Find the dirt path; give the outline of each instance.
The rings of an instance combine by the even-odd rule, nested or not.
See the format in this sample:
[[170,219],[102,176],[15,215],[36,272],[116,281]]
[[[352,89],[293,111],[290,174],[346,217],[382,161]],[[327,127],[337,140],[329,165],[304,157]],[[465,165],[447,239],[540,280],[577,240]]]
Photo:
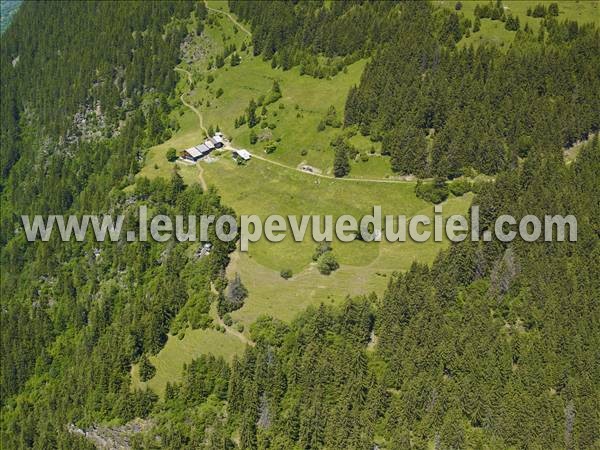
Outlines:
[[[194,112],[198,118],[199,124],[206,137],[208,137],[208,133],[207,129],[203,126],[203,117],[199,110],[185,100],[185,93],[181,94],[180,98],[183,104]],[[202,188],[205,193],[208,189],[207,183],[204,178],[204,171],[200,164],[195,164],[199,172],[198,176]],[[191,87],[192,81],[192,74],[188,70],[181,68],[175,68],[174,70],[182,72],[186,74],[188,78],[188,82]]]
[[204,0],[205,5],[208,10],[227,16],[232,22],[249,36],[251,36],[251,32],[247,29],[241,24],[229,13],[218,9],[212,8],[209,6],[207,0]]
[[[293,170],[304,174],[327,179],[339,181],[361,182],[376,183],[416,183],[412,180],[400,180],[380,179],[360,178],[344,177],[340,178],[320,173],[306,171],[299,168],[290,166],[268,158],[263,157],[252,152],[252,157],[268,163],[274,165],[290,170]],[[237,150],[230,146],[228,146],[223,149],[232,151]],[[427,182],[427,179],[423,180]]]
[[206,192],[208,191],[208,187],[203,175],[204,175],[204,171],[202,166],[200,164],[196,164],[197,169],[198,167],[199,174],[198,174],[201,186],[204,192]]
[[[406,180],[396,180],[374,179],[346,178],[339,178],[332,176],[313,172],[309,172],[296,167],[289,166],[255,154],[251,155],[255,158],[280,167],[310,175],[322,178],[345,181],[367,182],[386,183],[414,183],[414,181]],[[249,36],[251,36],[251,32],[240,23],[229,13],[209,6],[207,0],[203,0],[207,9],[216,13],[221,14],[226,16],[237,26]],[[233,147],[225,147],[229,150],[235,150]],[[199,111],[197,113],[202,121]],[[192,109],[197,110],[191,106]],[[191,77],[190,82],[191,84]]]
[[[203,117],[200,111],[195,107],[191,104],[186,101],[185,98],[186,93],[182,93],[180,97],[181,100],[184,105],[189,108],[195,113],[198,118],[199,124],[206,137],[208,137],[208,132],[203,123]],[[185,69],[176,67],[174,70],[182,72],[186,74],[188,78],[188,82],[191,88],[192,80],[192,76],[190,72]]]
[[[226,333],[231,335],[239,339],[243,343],[250,346],[255,347],[256,343],[250,339],[249,339],[242,333],[226,325],[222,319],[219,315],[217,311],[216,304],[211,305],[210,314],[212,318],[216,321],[218,325],[222,326],[225,330]],[[215,288],[213,283],[211,283],[211,293],[218,294],[217,290]]]
[[[252,157],[283,168],[296,171],[305,174],[327,179],[345,181],[385,183],[414,183],[414,181],[408,180],[371,179],[367,179],[347,177],[338,178],[333,176],[327,175],[320,173],[306,171],[299,168],[290,166],[252,153]],[[199,110],[185,100],[185,92],[180,98],[183,104],[192,110],[198,116],[200,127],[208,138],[208,132],[203,123],[203,116]],[[252,34],[229,13],[209,7],[206,0],[203,0],[208,10],[225,15],[237,26],[250,36]],[[181,68],[175,68],[175,70],[187,74],[188,80],[190,87],[192,83],[192,75],[188,70]],[[203,169],[198,165],[200,172],[200,178],[203,189],[206,190],[206,183],[203,177]],[[237,150],[229,145],[223,149],[232,151]]]

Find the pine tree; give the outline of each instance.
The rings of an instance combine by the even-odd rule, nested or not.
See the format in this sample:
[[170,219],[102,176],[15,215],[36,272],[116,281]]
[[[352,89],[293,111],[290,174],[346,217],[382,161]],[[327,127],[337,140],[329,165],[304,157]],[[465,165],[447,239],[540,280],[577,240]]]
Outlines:
[[152,378],[156,372],[156,368],[152,365],[146,355],[147,354],[143,354],[140,360],[139,367],[139,373],[141,381],[145,382]]
[[249,105],[246,111],[247,115],[247,119],[248,127],[252,128],[257,125],[259,121],[256,114],[257,105],[254,99],[250,99]]
[[346,149],[342,146],[338,146],[335,150],[334,167],[334,175],[337,177],[343,177],[349,174],[350,170],[350,164],[347,153]]

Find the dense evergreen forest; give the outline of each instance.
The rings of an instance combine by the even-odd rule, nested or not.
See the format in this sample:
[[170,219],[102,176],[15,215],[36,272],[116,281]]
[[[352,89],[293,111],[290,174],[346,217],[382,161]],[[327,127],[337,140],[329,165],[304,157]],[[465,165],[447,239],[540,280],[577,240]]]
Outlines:
[[[295,65],[301,65],[301,71],[318,76],[333,75],[346,62],[362,56],[372,56],[359,85],[349,93],[345,113],[345,125],[356,125],[374,140],[383,140],[383,153],[391,155],[392,170],[402,174],[455,177],[475,170],[489,175],[515,167],[519,158],[525,157],[534,145],[544,145],[557,141],[566,147],[600,129],[600,31],[592,25],[581,26],[571,21],[560,21],[554,16],[545,17],[537,33],[528,28],[519,31],[508,51],[490,46],[458,48],[456,44],[474,25],[456,12],[433,7],[429,2],[332,2],[329,8],[321,2],[300,2],[293,8],[285,2],[252,2],[231,0],[232,11],[252,23],[254,52],[274,61],[285,70]],[[330,65],[319,66],[319,54],[330,58]],[[493,2],[494,8],[502,8],[501,2]]]
[[[462,243],[439,255],[432,267],[415,264],[409,272],[396,276],[381,299],[366,298],[350,300],[338,311],[322,307],[308,312],[287,328],[277,323],[263,323],[255,332],[259,345],[234,364],[229,386],[230,410],[239,424],[242,448],[369,448],[382,436],[388,449],[425,448],[432,442],[439,448],[514,448],[596,448],[600,442],[600,423],[598,415],[600,366],[598,357],[600,306],[600,259],[597,222],[600,160],[600,149],[597,139],[585,149],[576,165],[568,169],[552,153],[536,156],[532,165],[517,172],[505,173],[477,199],[485,215],[499,211],[520,216],[525,211],[545,212],[550,210],[575,213],[580,220],[580,241],[576,245],[515,243],[511,245]],[[374,354],[369,351],[370,333],[374,331],[378,341]]]
[[[344,123],[383,143],[397,172],[454,177],[472,170],[496,176],[482,185],[473,202],[481,206],[482,233],[499,214],[575,214],[578,220],[578,243],[462,242],[439,254],[432,266],[415,263],[408,272],[395,274],[383,295],[349,298],[341,305],[310,308],[289,324],[263,316],[249,330],[254,346],[232,362],[204,355],[185,367],[181,383],[168,383],[163,400],[150,390],[132,390],[130,371],[135,362],[151,374],[147,356],[158,352],[177,327],[203,328],[210,324],[209,307],[225,289],[224,270],[234,246],[214,239],[210,258],[196,259],[190,243],[59,241],[28,243],[19,225],[20,214],[57,214],[122,213],[134,224],[139,205],[164,214],[233,214],[215,190],[186,185],[176,170],[168,180],[135,178],[146,149],[167,139],[178,125],[167,117],[178,100],[174,94],[180,50],[192,19],[201,24],[208,12],[201,1],[24,3],[1,38],[0,255],[1,287],[1,440],[3,448],[95,448],[71,429],[147,418],[153,426],[133,439],[132,448],[207,449],[318,449],[600,448],[600,141],[600,35],[597,28],[546,18],[539,32],[520,29],[510,49],[456,47],[470,25],[460,14],[423,2],[230,2],[232,12],[251,25],[253,50],[284,70],[300,64],[305,75],[326,78],[358,58],[371,57],[360,83],[348,93]],[[563,162],[563,148],[589,136],[572,165]]]

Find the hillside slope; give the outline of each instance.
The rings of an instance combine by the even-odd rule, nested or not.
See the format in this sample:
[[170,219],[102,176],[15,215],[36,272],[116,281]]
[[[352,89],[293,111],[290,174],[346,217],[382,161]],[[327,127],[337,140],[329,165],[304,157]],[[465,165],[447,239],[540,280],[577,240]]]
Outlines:
[[[546,448],[585,449],[600,447],[600,246],[599,29],[586,20],[590,6],[542,3],[528,29],[507,17],[515,2],[484,2],[479,8],[426,2],[207,1],[23,3],[1,40],[0,339],[1,448],[94,448],[104,442],[118,442],[131,449],[379,449]],[[62,241],[56,233],[48,242],[27,242],[20,218],[22,214],[124,214],[127,225],[137,226],[139,206],[166,215],[366,214],[375,203],[391,214],[433,214],[432,201],[443,202],[445,214],[465,213],[470,203],[480,206],[481,232],[492,229],[497,215],[576,215],[578,242],[484,241],[401,243],[333,242],[331,250],[314,242],[255,243],[247,254],[216,238],[215,226],[209,228],[210,251],[194,242]],[[227,146],[195,164],[172,158],[219,129],[228,139]],[[468,46],[490,24],[502,24],[504,45],[492,39]],[[327,276],[318,269],[321,252],[335,257],[340,267]],[[232,160],[231,151],[246,147],[255,156],[243,165]]]

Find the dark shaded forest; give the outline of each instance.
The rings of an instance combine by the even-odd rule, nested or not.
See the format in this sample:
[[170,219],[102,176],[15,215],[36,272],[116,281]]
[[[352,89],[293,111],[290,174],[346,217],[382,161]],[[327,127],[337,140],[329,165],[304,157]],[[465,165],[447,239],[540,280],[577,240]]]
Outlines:
[[[131,441],[132,448],[208,449],[373,449],[545,448],[600,449],[600,145],[597,132],[581,149],[573,164],[564,164],[562,148],[599,130],[600,39],[598,29],[546,17],[539,33],[519,29],[511,49],[455,47],[468,25],[460,14],[417,2],[323,2],[230,2],[233,12],[253,27],[253,50],[284,70],[299,64],[306,76],[329,77],[357,58],[371,57],[360,83],[348,94],[344,122],[383,144],[396,172],[454,177],[471,170],[496,176],[481,186],[473,202],[481,206],[482,234],[499,214],[575,214],[578,220],[578,243],[462,242],[439,254],[432,266],[414,264],[408,272],[395,274],[383,295],[347,299],[342,306],[311,308],[287,325],[264,315],[249,329],[254,346],[230,364],[212,356],[201,356],[185,368],[181,383],[168,383],[163,400],[151,391],[131,390],[131,366],[138,362],[146,377],[153,372],[147,356],[158,352],[176,327],[202,328],[210,324],[211,284],[222,293],[226,283],[223,273],[234,245],[214,240],[210,257],[196,260],[188,243],[59,241],[28,243],[18,226],[20,214],[119,212],[135,225],[140,204],[162,214],[233,214],[214,190],[185,185],[176,170],[168,180],[135,178],[146,149],[168,138],[177,127],[167,116],[177,102],[174,93],[180,42],[185,38],[187,17],[206,18],[202,2],[98,2],[24,3],[1,40],[1,282],[1,440],[3,448],[93,448],[90,442],[66,430],[69,424],[84,428],[100,423],[123,424],[137,417],[150,419],[154,426]],[[81,118],[96,125],[91,133]]]

